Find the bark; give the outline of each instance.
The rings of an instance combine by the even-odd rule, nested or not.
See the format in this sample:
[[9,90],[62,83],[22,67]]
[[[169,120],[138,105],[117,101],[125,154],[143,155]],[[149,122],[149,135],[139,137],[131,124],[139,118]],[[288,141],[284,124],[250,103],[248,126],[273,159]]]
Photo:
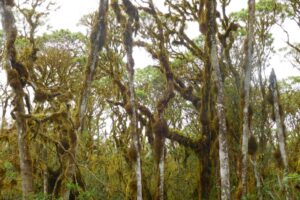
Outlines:
[[43,172],[43,192],[45,196],[48,195],[48,187],[49,189],[48,182],[48,173],[47,169],[44,169]]
[[[6,126],[6,121],[5,117],[7,110],[9,97],[6,97],[4,101],[3,100],[1,107],[2,105],[2,112],[1,125],[1,129],[0,133],[2,134],[4,129]],[[6,88],[5,91],[6,93]]]
[[[158,198],[159,200],[163,200],[164,198],[164,163],[165,165],[164,160],[165,160],[164,151],[165,151],[164,147],[163,147],[160,158],[159,163],[159,179],[158,184],[159,182],[158,189]],[[164,141],[163,142],[164,144]]]
[[131,106],[131,113],[130,117],[131,123],[131,134],[132,140],[136,154],[136,163],[135,171],[136,175],[137,193],[137,200],[141,200],[143,199],[142,192],[142,173],[141,166],[140,143],[140,139],[138,133],[137,109],[137,105],[135,96],[134,77],[134,69],[133,48],[133,42],[132,44],[133,38],[132,39],[133,32],[134,20],[135,20],[134,16],[131,15],[131,12],[135,12],[136,11],[130,1],[127,0],[122,2],[124,3],[126,12],[128,16],[128,19],[125,27],[123,40],[126,52],[127,60],[127,69],[129,81],[129,102]]
[[275,118],[277,129],[277,134],[279,146],[281,157],[284,167],[285,172],[287,173],[288,171],[288,162],[285,144],[284,127],[283,117],[281,113],[280,108],[279,98],[277,82],[276,77],[274,70],[273,68],[270,77],[270,88],[272,93],[274,110],[275,114]]
[[[276,76],[273,68],[269,78],[270,84],[270,89],[272,94],[274,111],[275,115],[275,119],[277,128],[277,135],[279,146],[280,153],[282,162],[284,167],[284,174],[285,176],[288,172],[288,161],[285,144],[284,124],[284,118],[282,115],[282,110],[280,110],[279,93]],[[286,195],[286,199],[289,200],[290,198],[289,192],[288,191],[288,187],[283,186],[284,191],[285,189]]]
[[200,174],[200,180],[199,191],[199,195],[198,199],[201,200],[208,200],[210,196],[211,186],[210,181],[211,183],[212,173],[212,164],[209,153],[210,151],[210,146],[208,150],[204,152],[203,153],[201,160],[201,164],[202,168]]
[[210,61],[212,66],[215,71],[216,75],[217,90],[217,111],[219,122],[219,151],[220,167],[221,189],[221,200],[230,200],[230,178],[229,167],[228,146],[226,136],[227,129],[226,126],[226,121],[224,99],[224,86],[218,58],[216,38],[216,0],[211,1],[207,1],[206,6],[207,4],[207,18],[208,22],[207,26],[208,28],[207,32],[208,42],[210,57]]
[[107,20],[108,4],[108,0],[100,0],[97,20],[93,28],[90,38],[90,45],[91,45],[89,54],[85,73],[85,77],[82,89],[81,90],[81,94],[77,119],[77,129],[81,132],[83,131],[84,127],[84,118],[87,110],[88,98],[89,93],[95,72],[98,62],[99,57],[98,55],[99,51],[101,51],[105,43],[107,30],[107,23],[106,25]]
[[209,60],[205,64],[204,81],[204,85],[202,91],[201,111],[200,112],[201,119],[202,133],[206,138],[207,139],[203,142],[204,148],[199,152],[200,154],[201,164],[202,168],[200,174],[199,197],[199,199],[209,199],[210,191],[210,185],[211,167],[210,152],[211,148],[212,132],[210,124],[210,118],[209,113],[211,97],[210,91],[211,93],[211,64]]
[[242,189],[242,198],[247,196],[247,177],[248,155],[248,149],[249,127],[250,129],[249,118],[250,90],[251,76],[253,57],[253,46],[254,34],[255,12],[255,0],[249,0],[248,3],[248,7],[249,11],[248,16],[248,28],[247,33],[248,35],[246,41],[246,50],[245,65],[244,86],[243,91],[244,95],[243,116],[243,125],[242,148],[242,167],[241,171]]
[[[13,113],[15,117],[17,128],[17,137],[19,150],[20,164],[22,183],[23,199],[27,199],[33,192],[33,179],[32,162],[29,147],[29,140],[28,136],[26,120],[24,117],[25,112],[25,108],[23,98],[25,94],[21,82],[20,78],[20,74],[15,74],[15,77],[9,77],[14,79],[14,85],[10,84],[13,89],[14,95],[14,108]],[[14,69],[13,63],[16,63],[16,50],[14,44],[16,39],[17,33],[14,16],[12,11],[12,7],[8,5],[8,1],[2,0],[0,2],[0,12],[2,20],[2,26],[4,31],[4,35],[6,40],[5,50],[4,63],[5,68],[8,72]],[[8,82],[10,81],[8,77]]]

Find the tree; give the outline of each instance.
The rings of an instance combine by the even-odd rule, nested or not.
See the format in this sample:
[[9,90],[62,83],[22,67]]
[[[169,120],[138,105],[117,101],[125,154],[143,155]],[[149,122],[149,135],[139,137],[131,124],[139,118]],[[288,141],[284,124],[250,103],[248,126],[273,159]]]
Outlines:
[[219,151],[220,167],[221,189],[221,200],[230,200],[230,183],[229,162],[228,147],[226,135],[227,130],[226,129],[225,102],[224,104],[224,88],[221,71],[218,58],[216,38],[215,39],[216,29],[216,21],[215,23],[216,15],[216,3],[217,2],[213,1],[206,2],[207,16],[207,35],[209,46],[210,57],[210,61],[214,70],[215,70],[218,93],[217,94],[217,109],[219,124]]
[[[33,183],[30,198],[37,199],[59,198],[66,199],[215,199],[282,199],[289,195],[290,200],[299,197],[299,125],[298,76],[277,82],[273,72],[269,89],[268,68],[275,49],[273,43],[278,39],[272,35],[272,26],[283,21],[288,2],[269,0],[261,0],[236,13],[227,13],[230,1],[210,1],[166,0],[163,7],[154,1],[111,1],[101,0],[95,11],[83,17],[80,23],[88,29],[87,35],[66,30],[46,31],[42,36],[34,33],[44,25],[44,19],[50,12],[47,6],[51,0],[28,0],[19,2],[16,11],[22,23],[15,23],[25,28],[13,40],[16,61],[28,69],[29,79],[20,78],[22,97],[24,112],[21,116],[26,123],[27,144],[31,158]],[[24,179],[20,163],[17,132],[20,127],[10,116],[17,117],[18,112],[10,102],[15,99],[15,91],[0,80],[0,93],[1,128],[0,137],[0,198],[19,199],[23,193],[21,183]],[[146,56],[152,57],[152,62],[144,68],[134,65],[137,51],[146,51]],[[286,172],[280,149],[284,144],[288,172]],[[6,47],[11,44],[6,38],[0,44]],[[6,48],[2,48],[1,57],[6,58]],[[250,18],[254,11],[255,6],[255,17]],[[284,136],[282,143],[281,132]],[[11,70],[8,62],[7,68]]]
[[[14,94],[14,108],[12,112],[12,116],[16,121],[17,126],[18,142],[22,180],[23,199],[27,199],[34,191],[33,184],[33,175],[31,155],[29,150],[30,146],[28,138],[27,125],[25,115],[25,107],[23,99],[29,96],[23,90],[24,86],[28,83],[29,75],[27,70],[22,63],[17,62],[17,54],[16,49],[14,44],[16,39],[17,33],[14,16],[12,10],[13,5],[13,1],[2,0],[0,3],[0,11],[2,19],[2,25],[6,39],[4,61],[5,59],[5,68],[7,72],[7,79],[9,84],[13,90]],[[27,104],[28,112],[30,115],[30,105]],[[28,99],[25,101],[28,103]]]
[[243,115],[243,123],[242,156],[242,171],[241,175],[242,183],[242,197],[245,197],[247,193],[247,179],[248,147],[248,143],[249,131],[250,127],[249,120],[250,91],[251,75],[253,59],[253,42],[254,38],[255,10],[255,1],[248,0],[248,4],[249,10],[248,19],[248,23],[247,38],[245,44],[245,54],[246,52],[245,61],[245,69],[243,95],[244,97],[243,102],[244,100]]

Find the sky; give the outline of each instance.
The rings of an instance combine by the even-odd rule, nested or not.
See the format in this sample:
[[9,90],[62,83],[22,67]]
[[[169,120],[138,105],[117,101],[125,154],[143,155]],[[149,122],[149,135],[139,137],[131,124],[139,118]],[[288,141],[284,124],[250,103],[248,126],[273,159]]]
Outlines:
[[[79,18],[84,15],[97,10],[98,6],[99,0],[57,0],[57,4],[61,7],[57,11],[52,13],[49,17],[49,23],[52,27],[52,30],[64,28],[70,29],[72,31],[83,31],[83,28],[78,25]],[[289,76],[293,76],[298,75],[300,76],[300,72],[291,66],[291,64],[285,58],[284,52],[279,52],[272,56],[271,63],[271,67],[274,67],[278,78],[279,79],[285,78]],[[146,53],[146,51],[140,48],[134,48],[134,55],[136,67],[144,67],[154,62],[153,61],[150,55]],[[276,37],[274,45],[276,49],[282,48],[285,44],[286,39],[286,35],[281,31],[279,27],[275,27],[273,31]],[[228,12],[238,11],[243,8],[247,8],[247,0],[231,0],[231,2],[227,9]],[[294,24],[290,22],[285,26],[293,29],[292,34],[290,36],[291,41],[298,41],[300,42],[298,37],[300,33],[299,28]],[[187,28],[187,33],[189,36],[196,37],[199,35],[199,30],[197,26],[191,26]],[[154,2],[159,8],[163,8],[163,0],[154,0]]]

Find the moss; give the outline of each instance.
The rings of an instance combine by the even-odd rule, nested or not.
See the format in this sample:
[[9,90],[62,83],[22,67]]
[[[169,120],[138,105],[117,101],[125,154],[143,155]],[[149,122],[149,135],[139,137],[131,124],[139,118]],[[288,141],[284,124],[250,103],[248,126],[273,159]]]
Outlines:
[[152,128],[153,126],[153,132],[154,132],[156,136],[161,137],[165,137],[168,133],[169,131],[167,123],[165,119],[155,119]]
[[280,150],[277,148],[274,152],[273,154],[274,158],[276,161],[277,166],[280,168],[284,165],[283,164],[281,156]]
[[27,82],[29,79],[29,74],[28,70],[24,65],[20,63],[15,60],[12,60],[12,67],[18,72],[19,76],[19,77],[23,88],[27,83]]
[[271,105],[273,106],[274,103],[273,96],[270,90],[269,91],[267,95],[267,102]]
[[37,102],[43,103],[44,102],[48,99],[48,96],[46,92],[41,89],[37,89],[36,88],[35,93],[34,101]]
[[169,131],[168,126],[166,120],[157,118],[157,119],[154,120],[153,127],[153,131],[155,136],[154,141],[154,155],[157,161],[159,161],[160,158],[163,151],[164,145],[164,139],[168,133]]
[[248,141],[248,154],[253,155],[255,155],[257,151],[258,147],[256,139],[254,136],[255,135],[251,135]]
[[253,109],[251,105],[249,105],[248,112],[248,121],[249,129],[251,127],[253,114]]
[[7,70],[7,81],[10,86],[16,91],[22,91],[22,86],[19,76],[18,72],[14,69],[11,69]]
[[134,147],[133,142],[127,150],[127,156],[131,162],[136,162],[137,158],[137,153]]
[[69,143],[68,139],[64,138],[60,141],[60,143],[57,148],[57,151],[59,155],[60,155],[64,154],[66,150],[68,150],[70,146]]
[[127,102],[125,106],[124,107],[124,108],[128,114],[129,115],[131,116],[133,113],[132,106],[130,102]]
[[213,121],[213,125],[212,130],[215,130],[217,133],[219,130],[219,120],[217,116],[215,116]]
[[243,185],[239,184],[236,191],[234,195],[234,199],[242,199],[242,186]]

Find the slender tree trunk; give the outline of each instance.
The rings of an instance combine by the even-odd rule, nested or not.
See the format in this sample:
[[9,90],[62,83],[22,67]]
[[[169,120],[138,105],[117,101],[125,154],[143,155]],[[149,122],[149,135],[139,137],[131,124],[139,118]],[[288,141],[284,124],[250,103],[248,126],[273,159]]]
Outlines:
[[48,186],[49,188],[48,183],[48,173],[47,169],[44,169],[43,172],[43,192],[45,196],[48,195]]
[[132,46],[131,49],[127,53],[127,57],[128,61],[127,65],[129,77],[129,83],[130,103],[132,107],[131,125],[132,135],[132,140],[134,144],[134,148],[136,153],[136,171],[137,191],[137,200],[142,200],[142,182],[141,163],[140,148],[140,144],[137,127],[137,115],[135,95],[134,84],[134,64],[132,56]]
[[200,179],[199,194],[198,199],[201,200],[208,200],[210,195],[211,188],[211,184],[210,184],[212,177],[212,168],[211,170],[212,165],[209,153],[210,153],[209,148],[207,152],[203,154],[203,158],[201,158],[201,162],[202,167],[200,175]]
[[[159,179],[158,194],[158,198],[159,200],[163,200],[164,198],[164,168],[165,152],[164,152],[165,150],[163,146],[162,151],[160,157],[159,163],[158,167],[159,165]],[[164,141],[163,142],[164,144]]]
[[263,200],[261,184],[260,175],[258,170],[257,163],[256,155],[254,153],[253,158],[253,162],[252,160],[254,175],[255,175],[256,185],[257,190],[258,194],[257,195],[259,200]]
[[[6,122],[7,124],[5,117],[7,110],[9,97],[6,97],[4,101],[1,106],[2,106],[2,111],[1,126],[1,130],[0,134],[2,134],[5,127],[6,127]],[[5,90],[6,92],[6,89]]]
[[136,175],[137,191],[137,200],[142,200],[142,177],[141,164],[140,145],[140,141],[138,133],[137,112],[135,95],[134,78],[134,60],[132,55],[133,51],[132,37],[133,31],[133,20],[132,16],[129,16],[128,19],[125,29],[124,34],[124,45],[126,50],[127,60],[127,68],[129,79],[129,91],[130,103],[132,111],[131,110],[132,113],[130,117],[131,119],[131,131],[132,140],[136,154],[136,166],[135,171]]
[[108,0],[100,0],[99,4],[98,17],[96,22],[93,28],[90,38],[90,45],[91,45],[85,72],[85,77],[82,89],[81,88],[81,93],[78,112],[77,115],[77,129],[78,129],[80,133],[84,130],[84,119],[87,109],[88,101],[88,97],[91,86],[95,72],[98,63],[99,55],[98,56],[100,50],[101,51],[105,43],[107,30],[106,25],[107,27],[106,21],[107,23],[106,17],[107,19],[108,5]]
[[208,30],[207,34],[209,45],[210,57],[210,61],[214,70],[216,74],[217,90],[218,88],[217,97],[217,111],[219,122],[219,151],[220,167],[221,189],[221,200],[230,200],[230,181],[228,147],[226,136],[227,129],[226,126],[226,120],[224,100],[224,87],[220,68],[217,50],[216,35],[216,0],[207,1],[207,2],[207,15],[208,25],[207,23]]
[[248,17],[248,28],[247,33],[248,35],[246,41],[246,48],[245,67],[244,88],[243,94],[244,92],[243,118],[243,125],[242,148],[242,167],[241,171],[242,187],[242,198],[247,196],[247,178],[248,156],[248,149],[249,127],[250,129],[249,118],[250,91],[251,75],[253,58],[253,46],[254,34],[255,12],[255,0],[249,0],[248,3],[249,12]]
[[[14,112],[17,128],[17,134],[19,151],[22,182],[23,199],[27,199],[33,192],[33,177],[32,162],[29,147],[29,142],[27,128],[26,120],[23,116],[25,113],[25,108],[23,98],[25,94],[21,82],[20,76],[13,65],[13,63],[16,63],[16,50],[14,44],[16,39],[17,33],[14,16],[12,11],[12,7],[9,1],[5,0],[0,0],[0,12],[2,20],[2,25],[6,41],[4,61],[5,62],[4,66],[7,71],[8,75],[8,82],[13,89],[15,95],[14,100],[14,107],[13,114]],[[12,82],[13,79],[14,85]]]
[[[279,96],[279,94],[276,76],[274,70],[275,69],[272,69],[269,80],[270,82],[270,89],[272,93],[273,103],[274,111],[275,115],[275,119],[277,128],[277,135],[279,146],[280,153],[284,168],[284,174],[285,176],[288,172],[288,161],[285,144],[284,125],[284,119],[283,121],[282,111],[280,107]],[[286,198],[287,200],[290,199],[287,187],[283,187],[286,192]]]
[[274,110],[277,129],[277,134],[280,152],[282,160],[284,166],[285,172],[288,172],[288,162],[285,144],[284,127],[283,117],[280,110],[280,106],[279,99],[277,82],[276,77],[274,70],[273,68],[270,77],[270,88],[272,93]]

